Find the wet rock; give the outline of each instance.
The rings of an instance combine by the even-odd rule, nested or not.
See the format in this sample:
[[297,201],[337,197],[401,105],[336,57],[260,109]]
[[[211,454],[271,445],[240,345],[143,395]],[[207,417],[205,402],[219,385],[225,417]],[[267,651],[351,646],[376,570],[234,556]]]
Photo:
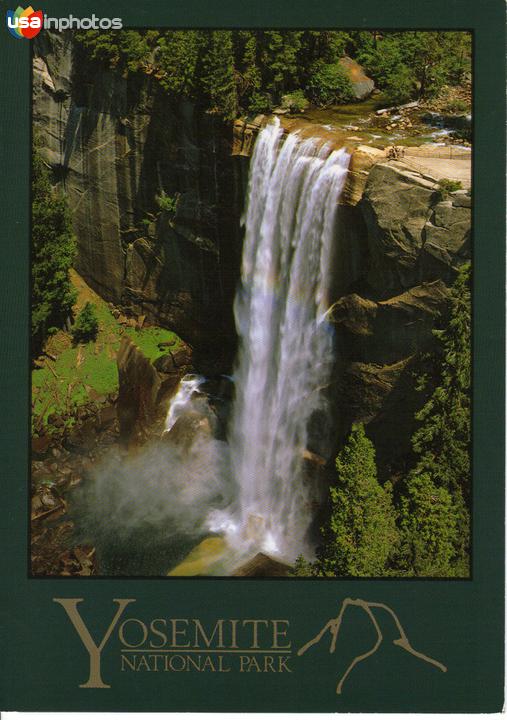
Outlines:
[[233,571],[230,575],[240,577],[281,577],[288,576],[292,568],[289,565],[274,559],[264,553],[259,552],[250,560]]
[[210,415],[194,411],[189,411],[177,419],[170,431],[164,433],[163,438],[165,441],[179,448],[182,452],[187,453],[200,436],[209,438],[213,436],[213,429]]

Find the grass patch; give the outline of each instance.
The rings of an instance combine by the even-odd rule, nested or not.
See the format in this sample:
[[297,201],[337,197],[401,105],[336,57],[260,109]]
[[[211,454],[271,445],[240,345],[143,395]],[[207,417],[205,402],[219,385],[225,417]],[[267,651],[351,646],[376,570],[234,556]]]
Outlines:
[[182,340],[172,331],[157,327],[149,327],[138,330],[122,326],[112,314],[106,302],[97,295],[77,276],[73,275],[73,282],[79,294],[76,309],[82,308],[92,295],[98,322],[98,333],[94,341],[73,346],[70,333],[59,331],[48,340],[46,351],[57,358],[53,361],[46,357],[45,366],[32,370],[32,427],[50,432],[54,429],[48,423],[49,415],[65,416],[65,426],[73,426],[74,420],[73,415],[78,408],[88,402],[118,391],[118,376],[116,355],[123,334],[127,335],[152,362],[168,351],[158,349],[159,343],[171,343],[171,349],[177,349]]

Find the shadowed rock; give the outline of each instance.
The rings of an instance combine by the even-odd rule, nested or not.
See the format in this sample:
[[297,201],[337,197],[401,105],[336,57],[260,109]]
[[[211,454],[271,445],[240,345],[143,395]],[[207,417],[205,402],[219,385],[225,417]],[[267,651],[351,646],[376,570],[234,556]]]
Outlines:
[[117,405],[117,410],[121,441],[127,445],[144,441],[148,435],[149,428],[157,418],[157,398],[161,382],[157,372],[149,360],[129,338],[124,334],[117,355],[117,360],[119,379],[119,389]]
[[273,577],[277,577],[288,576],[291,569],[291,566],[276,560],[261,552],[259,552],[250,560],[233,571],[231,576],[246,577],[262,577],[266,576]]

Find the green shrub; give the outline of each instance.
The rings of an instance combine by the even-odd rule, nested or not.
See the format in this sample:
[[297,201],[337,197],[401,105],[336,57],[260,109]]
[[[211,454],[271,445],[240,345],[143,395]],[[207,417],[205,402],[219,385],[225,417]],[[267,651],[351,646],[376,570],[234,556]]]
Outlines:
[[346,72],[338,62],[332,63],[326,63],[321,60],[317,60],[312,66],[310,76],[307,87],[307,95],[316,105],[329,105],[349,102],[354,99],[351,82]]
[[72,329],[72,336],[75,344],[83,342],[85,343],[96,339],[98,331],[99,325],[95,307],[92,303],[87,302],[78,315]]
[[448,101],[445,107],[445,111],[454,114],[464,114],[470,111],[469,106],[467,102],[459,98],[455,98]]
[[270,94],[261,92],[255,91],[252,95],[248,104],[248,111],[252,114],[259,114],[268,113],[272,110],[273,106],[273,102]]
[[295,113],[299,113],[304,111],[308,107],[309,103],[304,94],[302,90],[296,90],[291,93],[289,93],[283,96],[281,104],[282,108],[287,109],[291,112]]
[[173,196],[167,196],[163,190],[162,193],[156,196],[156,201],[159,208],[162,212],[166,212],[172,214],[176,214],[177,204],[177,198]]
[[461,181],[444,178],[438,181],[438,192],[441,201],[447,198],[449,194],[458,190],[462,189],[462,185]]
[[395,70],[388,74],[384,90],[388,102],[394,105],[407,102],[412,98],[414,91],[414,83],[412,74],[406,66],[400,65]]

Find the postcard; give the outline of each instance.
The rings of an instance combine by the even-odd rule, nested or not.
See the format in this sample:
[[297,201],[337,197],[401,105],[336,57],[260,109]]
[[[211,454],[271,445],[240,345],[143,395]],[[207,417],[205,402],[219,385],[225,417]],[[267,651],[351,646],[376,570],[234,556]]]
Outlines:
[[4,210],[7,215],[0,267],[3,321],[1,460],[4,480],[1,709],[49,711],[494,712],[503,706],[504,594],[504,109],[504,5],[430,1],[416,8],[395,3],[262,2],[246,7],[190,0],[183,7],[157,1],[150,6],[48,0],[43,7],[7,8],[1,48],[4,72]]

